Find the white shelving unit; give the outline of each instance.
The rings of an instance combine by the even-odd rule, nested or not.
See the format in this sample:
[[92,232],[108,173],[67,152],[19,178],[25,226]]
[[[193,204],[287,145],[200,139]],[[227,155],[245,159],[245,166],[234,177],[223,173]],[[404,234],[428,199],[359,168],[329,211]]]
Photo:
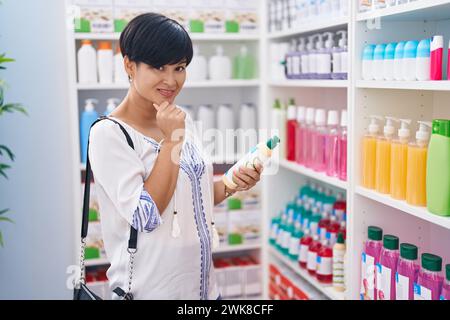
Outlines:
[[403,90],[411,90],[434,91],[446,91],[450,90],[450,81],[368,81],[360,80],[356,82],[356,88],[367,89],[380,89]]
[[[253,87],[257,87],[260,85],[259,80],[255,79],[256,80],[239,80],[217,81],[186,82],[183,88],[234,88]],[[129,83],[119,84],[114,83],[112,84],[77,84],[77,89],[80,90],[128,90],[129,86]]]
[[269,85],[275,87],[291,87],[322,88],[348,88],[349,82],[345,80],[292,80],[288,79],[286,80],[273,80],[269,81]]
[[[219,42],[228,41],[259,41],[260,37],[259,33],[253,34],[242,34],[238,33],[222,34],[211,34],[191,33],[190,36],[193,41],[221,41]],[[119,40],[120,36],[120,33],[78,33],[73,37],[77,40]]]

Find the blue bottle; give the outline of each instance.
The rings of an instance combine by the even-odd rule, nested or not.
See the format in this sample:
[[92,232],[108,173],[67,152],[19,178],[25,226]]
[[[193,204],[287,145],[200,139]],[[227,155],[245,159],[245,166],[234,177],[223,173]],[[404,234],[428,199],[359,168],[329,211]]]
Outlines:
[[99,116],[95,109],[94,104],[99,102],[95,99],[88,99],[84,102],[86,102],[85,109],[81,115],[80,128],[80,137],[81,157],[81,161],[84,165],[86,163],[87,155],[87,150],[89,134],[91,125],[97,120]]

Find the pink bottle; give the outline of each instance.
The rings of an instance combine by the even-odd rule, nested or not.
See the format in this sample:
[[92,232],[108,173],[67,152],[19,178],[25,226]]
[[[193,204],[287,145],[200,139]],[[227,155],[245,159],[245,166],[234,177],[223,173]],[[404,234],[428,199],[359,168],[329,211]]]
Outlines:
[[438,300],[442,289],[443,279],[441,275],[442,265],[442,258],[438,256],[428,253],[424,253],[421,257],[421,262],[422,268],[420,269],[417,282],[414,287],[414,300]]
[[396,278],[396,300],[414,300],[414,285],[417,281],[418,274],[419,270],[419,266],[417,262],[418,252],[418,248],[414,245],[406,243],[402,243],[400,246],[400,257],[398,263]]
[[329,110],[328,113],[327,127],[326,144],[325,155],[326,169],[326,173],[328,176],[337,177],[339,168],[338,165],[338,140],[339,136],[338,123],[338,112],[335,110]]
[[364,251],[362,254],[361,281],[361,289],[360,296],[361,300],[377,300],[378,292],[376,285],[377,284],[376,277],[376,266],[379,262],[380,254],[382,247],[382,234],[383,232],[381,228],[374,226],[368,226],[368,239],[365,243],[364,247]]
[[447,73],[447,80],[450,80],[450,40],[449,42],[448,52]]
[[442,80],[443,60],[443,51],[444,51],[443,47],[444,43],[443,40],[443,36],[438,35],[440,36],[434,36],[432,37],[431,46],[431,56],[430,75],[430,79],[433,80]]
[[317,109],[315,117],[315,123],[316,127],[313,136],[313,144],[312,149],[313,157],[312,170],[319,172],[324,172],[326,168],[325,149],[325,142],[327,133],[326,120],[326,113],[324,109]]
[[447,264],[446,267],[446,279],[444,283],[443,282],[442,292],[440,298],[440,300],[449,300],[450,302],[450,264]]
[[347,111],[343,110],[341,114],[341,126],[338,143],[338,176],[340,180],[347,181]]
[[306,108],[302,106],[298,107],[297,108],[297,125],[296,130],[295,157],[295,161],[299,164],[304,164],[303,157],[304,142],[303,137],[306,124],[305,122],[306,114]]
[[304,132],[304,142],[305,146],[303,149],[303,155],[304,165],[308,168],[310,168],[313,161],[312,160],[312,151],[313,141],[312,143],[314,128],[315,128],[314,123],[315,108],[307,108],[306,115],[306,128]]
[[383,247],[381,251],[380,258],[380,262],[377,266],[377,278],[378,300],[396,300],[396,287],[395,276],[397,271],[397,267],[399,258],[399,238],[395,236],[391,235],[385,235],[383,238]]
[[297,110],[295,106],[291,104],[288,108],[287,113],[286,133],[287,137],[286,146],[286,154],[287,160],[291,161],[295,161],[295,157],[296,137],[296,129],[298,125],[297,123],[296,114],[296,110]]
[[332,216],[330,219],[330,222],[328,226],[327,231],[326,237],[329,241],[330,246],[333,247],[335,244],[336,243],[338,234],[340,230],[340,224],[337,220],[336,216]]

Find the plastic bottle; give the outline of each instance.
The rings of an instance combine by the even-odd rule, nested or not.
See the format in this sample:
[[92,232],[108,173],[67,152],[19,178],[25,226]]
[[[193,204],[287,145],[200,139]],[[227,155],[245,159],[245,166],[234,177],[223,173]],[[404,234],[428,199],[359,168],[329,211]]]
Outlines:
[[416,79],[420,81],[426,81],[430,80],[431,53],[430,48],[431,43],[430,39],[425,39],[420,41],[417,49],[416,70]]
[[81,159],[82,163],[86,163],[87,157],[87,151],[89,136],[90,128],[93,123],[97,120],[99,116],[95,109],[94,103],[95,105],[99,101],[95,99],[87,99],[85,102],[85,107],[83,112],[81,116],[80,127],[80,135]]
[[373,0],[359,0],[359,12],[364,12],[372,10]]
[[201,53],[200,48],[197,44],[193,46],[193,51],[194,53],[193,58],[189,66],[189,72],[187,73],[188,77],[188,81],[206,81],[208,76],[207,73],[208,68],[207,67],[208,64],[206,58]]
[[306,128],[304,131],[304,137],[303,139],[305,146],[303,149],[303,153],[304,165],[309,168],[311,167],[313,161],[312,157],[313,153],[312,154],[313,140],[313,133],[315,128],[314,123],[315,109],[313,108],[307,108],[306,113]]
[[341,292],[345,291],[345,287],[344,276],[345,272],[344,265],[345,260],[344,258],[346,250],[346,247],[343,235],[342,233],[339,233],[337,240],[337,243],[333,246],[332,259],[332,278],[333,288],[337,291]]
[[394,62],[394,79],[398,81],[402,81],[403,79],[403,65],[404,49],[406,42],[398,42],[395,49]]
[[322,213],[322,216],[320,222],[319,220],[318,229],[319,237],[321,241],[326,240],[326,238],[327,230],[331,221],[329,217],[330,217],[330,215],[328,211],[324,210]]
[[371,121],[366,134],[363,138],[363,149],[362,153],[363,159],[363,164],[362,183],[363,187],[370,189],[376,189],[376,147],[380,129],[377,120],[381,120],[382,118],[373,114],[370,118]]
[[442,265],[442,258],[438,256],[432,254],[426,253],[421,254],[421,269],[420,269],[417,282],[414,286],[414,300],[439,300],[440,294],[442,289],[443,279],[441,275]]
[[224,174],[222,179],[225,185],[229,188],[233,190],[239,186],[233,181],[233,173],[237,170],[242,166],[249,168],[253,168],[258,163],[264,166],[269,159],[272,155],[273,149],[279,144],[280,140],[278,136],[274,136],[264,143],[260,143],[255,147],[246,155],[242,158],[234,165]]
[[396,43],[390,43],[386,46],[385,51],[383,63],[383,76],[384,80],[388,81],[392,81],[394,78],[394,65],[395,51]]
[[396,276],[396,300],[414,300],[414,283],[416,283],[419,270],[419,266],[417,262],[418,252],[418,248],[411,244],[405,243],[400,244],[400,258],[399,258]]
[[341,111],[341,121],[340,126],[341,126],[339,135],[338,140],[338,176],[340,180],[347,181],[347,125],[348,119],[346,110]]
[[271,221],[271,231],[270,233],[269,242],[271,245],[275,245],[276,243],[277,238],[281,221],[281,214],[274,216]]
[[253,79],[255,76],[255,71],[256,65],[255,60],[253,56],[249,54],[247,46],[243,45],[240,49],[240,54],[235,58],[234,65],[234,69],[233,67],[234,72],[233,79]]
[[416,133],[416,142],[408,144],[407,159],[406,196],[406,203],[417,206],[426,206],[426,169],[427,163],[428,143],[430,134],[426,127],[431,128],[431,122],[418,121],[419,125],[419,129]]
[[386,46],[385,44],[379,44],[375,46],[374,54],[373,71],[374,79],[379,81],[384,79],[383,69],[385,52]]
[[384,137],[380,137],[377,141],[376,154],[376,190],[381,193],[388,194],[390,193],[391,183],[390,179],[391,173],[391,149],[392,141],[395,131],[394,123],[397,119],[390,117],[386,117],[386,123],[384,127]]
[[296,113],[297,109],[294,103],[293,99],[291,99],[287,112],[287,118],[286,129],[287,137],[286,142],[287,160],[291,161],[295,161],[296,147],[295,149],[296,143],[296,133],[298,125],[297,121],[297,117]]
[[[448,62],[447,63],[447,80],[450,80],[450,63]],[[447,58],[448,56],[447,61],[448,61],[450,61],[450,40],[449,42],[448,53]]]
[[317,266],[317,257],[320,250],[322,246],[322,244],[319,240],[319,236],[317,235],[313,235],[313,240],[310,245],[309,248],[308,252],[307,269],[309,274],[313,276],[317,275],[316,274]]
[[309,248],[313,240],[314,239],[310,236],[310,232],[308,229],[304,229],[304,236],[301,238],[300,243],[299,264],[301,268],[305,269],[307,268],[308,258],[308,254]]
[[322,218],[321,214],[319,213],[319,209],[318,207],[314,207],[313,209],[312,207],[312,215],[310,219],[309,226],[311,233],[312,236],[317,235],[319,235],[319,223]]
[[429,211],[435,214],[443,216],[450,216],[450,140],[450,120],[433,120],[432,127],[432,134],[428,150],[427,167],[427,178],[426,182],[427,194],[427,207]]
[[450,264],[447,264],[445,270],[446,268],[446,278],[444,282],[443,283],[442,290],[440,298],[440,300],[450,300]]
[[120,100],[115,98],[111,98],[107,100],[107,106],[105,111],[103,115],[106,116],[107,116],[112,112],[114,111],[117,106],[117,104],[119,101]]
[[396,291],[395,274],[396,274],[399,256],[399,238],[395,236],[391,235],[385,235],[383,238],[383,248],[380,255],[380,262],[377,266],[377,278],[378,300],[396,300]]
[[301,229],[301,225],[297,220],[300,220],[300,215],[298,215],[296,220],[296,223],[294,227],[294,232],[291,237],[290,240],[290,245],[288,255],[289,253],[289,258],[294,261],[298,261],[299,254],[300,250],[300,241],[303,236],[304,235],[302,230]]
[[337,177],[339,171],[338,162],[339,158],[338,147],[339,135],[338,122],[339,120],[338,111],[334,110],[330,110],[328,113],[327,127],[325,155],[326,173],[328,176]]
[[333,261],[333,250],[330,244],[328,239],[322,241],[322,245],[317,255],[317,260],[316,277],[319,282],[324,283],[331,284],[333,281],[333,271],[332,267]]
[[329,239],[329,242],[332,247],[336,242],[338,233],[339,233],[340,229],[340,224],[337,220],[336,216],[332,216],[330,219],[330,222],[327,229],[327,233],[326,238]]
[[198,119],[199,131],[203,134],[207,131],[215,128],[215,116],[214,111],[211,105],[206,104],[204,105],[200,105],[198,109],[197,117]]
[[[334,44],[333,39],[333,33],[329,32],[325,32],[324,34],[319,36],[317,51],[317,79],[332,79],[331,75],[332,71],[332,49]],[[322,41],[323,37],[327,37],[325,42]]]
[[346,208],[346,203],[345,194],[341,193],[338,193],[337,196],[336,200],[333,205],[333,213],[336,218],[336,220],[337,222],[345,220]]
[[120,50],[120,46],[117,46],[117,51],[114,57],[114,82],[116,83],[120,83],[125,84],[123,83],[128,83],[128,75],[126,72],[124,65],[124,60]]
[[348,58],[347,35],[347,31],[344,30],[336,32],[336,34],[341,36],[338,42],[338,47],[334,48],[333,53],[333,70],[332,77],[333,79],[346,80],[348,77]]
[[410,131],[408,127],[412,121],[408,119],[400,119],[401,127],[398,131],[398,138],[392,142],[391,149],[391,195],[394,199],[402,200],[406,200],[407,170],[407,159],[408,147],[410,135]]
[[307,61],[308,54],[306,48],[306,39],[302,37],[303,38],[299,38],[299,42],[297,50],[298,54],[294,57],[294,69],[295,73],[298,69],[298,79],[305,79],[308,72],[308,59]]
[[362,79],[365,80],[373,80],[374,78],[374,57],[375,45],[367,45],[364,49],[363,53],[362,68]]
[[224,51],[222,46],[218,45],[216,48],[216,52],[215,56],[211,57],[208,64],[209,76],[211,80],[216,80],[218,81],[231,79],[231,74],[232,68],[230,58],[224,55]]
[[96,51],[92,45],[92,40],[82,40],[80,48],[77,53],[78,65],[78,79],[79,83],[84,84],[90,84],[98,82],[97,73],[97,55]]
[[326,124],[326,118],[324,109],[317,109],[315,116],[315,124],[316,128],[313,132],[313,143],[312,147],[313,159],[312,167],[315,171],[320,172],[324,172],[326,167],[325,150],[325,143],[327,131]]
[[285,74],[286,78],[289,79],[295,79],[294,64],[294,57],[298,54],[296,50],[297,48],[297,40],[295,39],[291,39],[291,41],[289,51],[286,55]]
[[314,34],[316,35],[313,35],[308,38],[310,42],[309,44],[308,57],[308,68],[309,72],[308,75],[308,79],[317,79],[317,65],[318,61],[317,56],[317,49],[316,51],[317,46],[321,45],[317,43],[319,41],[315,42],[316,37],[318,40],[320,36],[319,34]]
[[285,226],[284,233],[282,240],[281,247],[281,251],[284,255],[288,256],[291,242],[291,239],[293,235],[295,230],[294,223],[295,203],[292,202],[287,205],[286,210],[287,214],[287,218]]
[[303,139],[304,135],[304,130],[306,130],[306,107],[300,106],[298,107],[297,108],[297,121],[296,134],[295,155],[295,159],[298,164],[304,164],[303,153],[303,148],[305,147],[305,143]]
[[281,252],[282,244],[285,237],[284,233],[285,233],[287,222],[287,214],[285,210],[284,210],[282,211],[281,212],[280,223],[278,229],[277,236],[275,242],[275,248]]
[[382,236],[383,232],[381,228],[373,226],[368,226],[368,239],[365,243],[364,248],[362,255],[361,278],[361,300],[377,300],[378,295],[378,291],[376,286],[377,282],[376,266],[379,262],[382,245]]
[[314,45],[313,41],[314,37],[310,36],[308,38],[308,43],[307,41],[305,53],[301,56],[301,64],[302,74],[301,78],[304,79],[311,79],[310,58],[310,54],[311,54],[314,47]]
[[113,83],[113,53],[112,46],[111,42],[107,41],[100,41],[99,46],[97,53],[98,62],[98,66],[99,82],[103,84],[109,84]]
[[430,79],[433,80],[437,81],[442,80],[443,56],[443,36],[438,35],[440,36],[433,36],[431,40],[431,44],[430,48],[431,52],[430,71]]
[[286,111],[283,107],[279,99],[276,99],[272,111],[272,129],[277,131],[280,138],[281,143],[279,147],[279,155],[281,159],[286,159],[286,142],[285,144],[286,138]]
[[415,81],[416,79],[417,49],[418,45],[418,41],[408,41],[405,45],[404,50],[403,63],[402,61],[403,66],[402,70],[403,74],[403,80],[408,81]]

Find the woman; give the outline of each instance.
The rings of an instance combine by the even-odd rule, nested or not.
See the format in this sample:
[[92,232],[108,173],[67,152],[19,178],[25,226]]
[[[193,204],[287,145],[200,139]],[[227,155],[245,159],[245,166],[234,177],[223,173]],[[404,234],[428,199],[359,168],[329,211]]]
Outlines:
[[[101,216],[105,249],[111,265],[107,273],[111,288],[119,287],[126,291],[128,287],[129,256],[127,249],[131,224],[138,232],[137,251],[134,256],[134,264],[131,291],[135,299],[218,299],[220,295],[215,280],[211,254],[213,233],[212,218],[213,206],[221,202],[237,190],[229,190],[222,182],[213,182],[212,164],[207,162],[201,151],[201,143],[195,134],[193,121],[174,102],[186,79],[186,69],[193,56],[192,43],[187,32],[175,21],[158,14],[150,13],[139,16],[132,20],[121,34],[120,46],[124,59],[124,65],[130,81],[130,88],[124,100],[110,116],[125,128],[134,143],[134,151],[129,145],[119,125],[109,120],[100,121],[91,129],[89,155],[95,182]],[[243,168],[233,174],[239,190],[248,190],[259,181],[262,168],[258,166],[254,169]]]

